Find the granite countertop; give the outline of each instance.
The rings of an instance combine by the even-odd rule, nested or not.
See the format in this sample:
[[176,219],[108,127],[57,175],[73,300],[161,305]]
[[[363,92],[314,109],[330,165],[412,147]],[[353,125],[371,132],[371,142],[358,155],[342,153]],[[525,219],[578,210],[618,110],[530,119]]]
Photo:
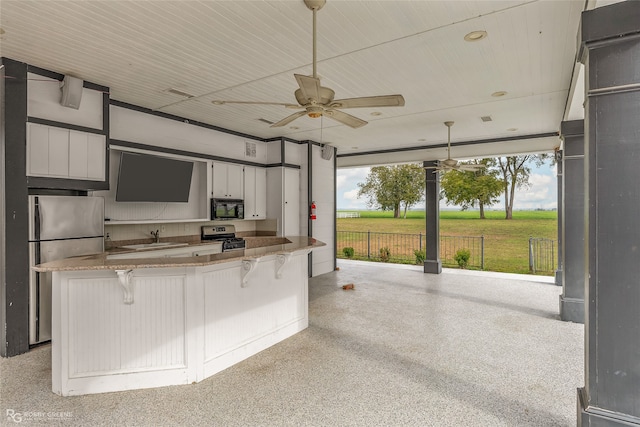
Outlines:
[[[326,244],[313,238],[305,236],[287,236],[286,238],[278,237],[245,237],[247,247],[243,250],[193,257],[153,257],[153,251],[166,249],[162,247],[148,250],[150,256],[146,258],[124,259],[108,259],[108,255],[131,253],[140,254],[140,251],[122,249],[117,247],[99,254],[80,256],[50,262],[34,266],[33,270],[41,272],[89,270],[124,270],[144,268],[173,267],[198,267],[227,262],[258,258],[263,256],[295,252],[299,250],[325,246]],[[185,247],[212,244],[211,240],[191,242]]]

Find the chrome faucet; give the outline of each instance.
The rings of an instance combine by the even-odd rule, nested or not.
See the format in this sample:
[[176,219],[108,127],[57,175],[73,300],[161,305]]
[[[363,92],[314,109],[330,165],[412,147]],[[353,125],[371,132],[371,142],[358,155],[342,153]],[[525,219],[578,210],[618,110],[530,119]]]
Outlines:
[[154,231],[156,232],[152,231],[151,232],[151,236],[152,234],[155,238],[155,242],[158,243],[159,243],[160,239],[159,230]]

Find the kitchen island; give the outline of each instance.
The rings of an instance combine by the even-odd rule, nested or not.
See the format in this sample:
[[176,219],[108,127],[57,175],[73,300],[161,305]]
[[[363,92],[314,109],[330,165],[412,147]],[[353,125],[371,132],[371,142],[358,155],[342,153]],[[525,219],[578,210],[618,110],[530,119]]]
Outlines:
[[147,258],[128,258],[121,253],[115,258],[106,253],[51,262],[34,267],[37,271],[53,273],[52,332],[52,388],[55,393],[67,396],[193,383],[198,382],[287,338],[308,327],[308,253],[315,247],[325,246],[322,242],[306,237],[266,238],[266,246],[202,256],[154,257],[152,250]]

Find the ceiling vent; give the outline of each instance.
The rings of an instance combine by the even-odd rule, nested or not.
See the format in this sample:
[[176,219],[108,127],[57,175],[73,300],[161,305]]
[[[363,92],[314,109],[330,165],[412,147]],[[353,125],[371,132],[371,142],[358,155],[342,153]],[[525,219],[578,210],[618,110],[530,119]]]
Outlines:
[[271,125],[271,124],[275,123],[273,122],[263,118],[261,118],[257,120]]
[[491,116],[482,116],[481,119],[483,122],[488,122],[492,121],[492,120]]
[[246,141],[245,142],[245,157],[254,158],[256,158],[257,154],[257,144],[252,142]]

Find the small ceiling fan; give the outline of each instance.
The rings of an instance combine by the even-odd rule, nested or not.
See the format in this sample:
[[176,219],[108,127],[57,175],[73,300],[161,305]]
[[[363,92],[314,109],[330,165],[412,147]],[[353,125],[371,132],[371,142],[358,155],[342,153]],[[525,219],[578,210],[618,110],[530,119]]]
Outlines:
[[363,97],[334,100],[335,93],[332,89],[322,86],[316,70],[316,12],[325,5],[326,0],[304,0],[305,5],[313,12],[313,76],[294,74],[299,87],[294,94],[298,104],[270,102],[233,101],[215,100],[211,102],[216,105],[233,104],[278,105],[293,109],[302,109],[302,111],[296,112],[273,124],[269,127],[281,127],[304,115],[314,118],[325,116],[353,128],[358,128],[367,124],[368,122],[339,110],[338,109],[404,106],[405,101],[402,95],[390,95]]
[[476,171],[486,167],[486,165],[480,164],[462,164],[457,160],[451,158],[450,150],[451,148],[451,143],[450,139],[451,127],[454,123],[453,121],[447,121],[443,123],[448,127],[447,159],[443,160],[439,162],[438,166],[434,167],[428,167],[425,169],[435,169],[434,172],[443,171],[455,170],[464,171]]

